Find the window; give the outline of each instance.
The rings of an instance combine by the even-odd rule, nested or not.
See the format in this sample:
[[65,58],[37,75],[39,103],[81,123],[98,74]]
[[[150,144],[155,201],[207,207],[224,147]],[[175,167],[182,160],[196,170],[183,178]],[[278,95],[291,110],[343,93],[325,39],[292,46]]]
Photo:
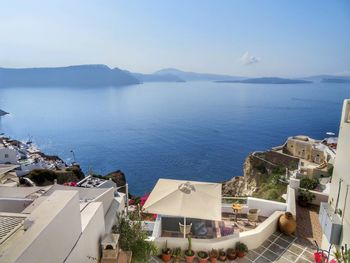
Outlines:
[[9,155],[7,154],[4,155],[5,158],[9,158]]

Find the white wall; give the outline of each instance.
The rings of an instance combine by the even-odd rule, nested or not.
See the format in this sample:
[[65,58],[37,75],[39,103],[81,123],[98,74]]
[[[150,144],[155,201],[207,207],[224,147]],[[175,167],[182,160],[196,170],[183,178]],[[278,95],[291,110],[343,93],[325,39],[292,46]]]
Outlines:
[[296,215],[296,190],[289,185],[288,184],[287,191],[287,201],[286,199],[287,206],[286,211],[291,212],[295,217]]
[[[0,147],[0,164],[10,163],[13,164],[17,164],[17,151],[14,149],[13,149],[6,147]],[[8,157],[4,157],[7,155],[8,155]]]
[[[338,208],[342,210],[343,230],[341,241],[342,245],[346,244],[350,245],[350,205],[349,207],[350,199],[350,122],[348,121],[350,117],[350,99],[344,101],[342,115],[341,119],[338,139],[337,152],[335,160],[331,186],[330,191],[329,202],[333,208],[335,208],[338,194],[339,185],[339,181],[343,180],[340,191]],[[328,247],[328,242],[324,236],[321,244],[324,248]],[[346,197],[347,192],[348,192],[348,196]]]
[[66,256],[67,256],[78,239],[81,232],[81,224],[78,191],[55,191],[52,195],[46,198],[29,216],[34,222],[30,228],[22,233],[19,239],[6,250],[1,256],[0,261],[5,262],[27,263],[30,262],[42,263],[53,262],[63,262]]
[[79,239],[71,253],[68,257],[65,262],[70,263],[80,262],[83,263],[95,262],[99,262],[100,254],[100,242],[102,238],[105,233],[105,229],[103,207],[101,202],[92,202],[87,205],[81,213],[82,227],[82,233]]
[[247,205],[249,209],[260,209],[260,215],[267,217],[271,216],[275,211],[286,211],[287,209],[287,204],[285,203],[273,201],[262,199],[250,197],[248,197]]
[[[277,230],[278,220],[282,212],[280,211],[276,211],[267,219],[256,228],[252,230],[246,231],[239,234],[212,239],[192,239],[192,246],[194,251],[204,250],[205,251],[209,251],[213,248],[218,249],[225,249],[235,247],[237,242],[241,242],[245,243],[248,247],[248,249],[254,249],[258,247],[270,236]],[[166,240],[168,247],[172,248],[179,247],[183,250],[187,249],[188,243],[187,239],[181,238],[169,238],[161,237],[154,240],[159,250],[165,246]]]
[[[273,201],[257,198],[251,197],[247,197],[247,204],[243,204],[242,207],[241,213],[248,213],[249,209],[260,209],[260,215],[267,217],[271,215],[276,211],[286,211],[287,209],[287,204],[285,203]],[[222,212],[230,213],[234,212],[232,210],[232,204],[224,203],[222,205]]]
[[98,202],[102,202],[103,205],[104,215],[107,213],[111,205],[113,200],[114,200],[114,193],[116,190],[116,188],[110,188],[100,195],[93,200],[93,201]]

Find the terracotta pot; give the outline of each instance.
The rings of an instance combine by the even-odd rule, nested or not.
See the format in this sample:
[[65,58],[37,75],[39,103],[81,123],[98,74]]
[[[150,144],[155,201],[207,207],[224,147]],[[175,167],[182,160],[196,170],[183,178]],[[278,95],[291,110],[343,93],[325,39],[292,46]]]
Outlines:
[[222,261],[226,261],[226,255],[224,256],[219,256],[219,260]]
[[208,259],[207,258],[203,259],[204,258],[198,258],[198,262],[201,263],[205,263],[209,262],[207,261]]
[[211,257],[210,260],[211,263],[217,263],[217,258],[213,257]]
[[230,260],[235,260],[237,258],[237,254],[236,253],[234,254],[227,254],[227,258]]
[[280,216],[279,221],[279,228],[281,232],[285,234],[290,235],[294,233],[296,229],[296,221],[291,212],[285,212],[284,214]]
[[192,256],[187,256],[185,252],[185,255],[186,263],[192,263],[195,257],[195,255],[193,251],[192,250],[193,254]]
[[169,262],[171,259],[171,254],[164,254],[163,252],[162,257],[162,261],[165,262]]
[[237,255],[239,258],[243,258],[245,256],[245,252],[243,251],[237,251]]

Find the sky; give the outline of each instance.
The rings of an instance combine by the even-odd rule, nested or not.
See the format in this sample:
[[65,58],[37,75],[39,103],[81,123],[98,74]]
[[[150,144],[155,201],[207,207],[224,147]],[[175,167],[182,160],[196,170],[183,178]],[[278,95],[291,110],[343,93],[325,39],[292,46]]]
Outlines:
[[46,1],[0,0],[0,67],[27,67],[60,66],[84,64],[102,64],[135,72],[151,73],[160,69],[171,67],[188,71],[229,74],[239,76],[289,76],[294,77],[321,74],[350,74],[350,1],[346,0],[313,1],[291,0],[272,1],[228,0],[213,1],[199,0],[166,0],[109,0],[73,0]]

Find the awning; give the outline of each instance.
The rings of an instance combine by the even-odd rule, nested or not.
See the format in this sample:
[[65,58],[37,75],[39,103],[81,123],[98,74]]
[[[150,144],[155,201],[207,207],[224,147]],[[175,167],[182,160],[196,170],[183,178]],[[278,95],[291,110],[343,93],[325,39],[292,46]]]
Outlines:
[[204,182],[190,181],[163,179],[159,179],[147,200],[143,208],[144,208],[145,212],[157,214],[183,217],[194,218],[209,220],[214,220],[221,221],[221,184]]

